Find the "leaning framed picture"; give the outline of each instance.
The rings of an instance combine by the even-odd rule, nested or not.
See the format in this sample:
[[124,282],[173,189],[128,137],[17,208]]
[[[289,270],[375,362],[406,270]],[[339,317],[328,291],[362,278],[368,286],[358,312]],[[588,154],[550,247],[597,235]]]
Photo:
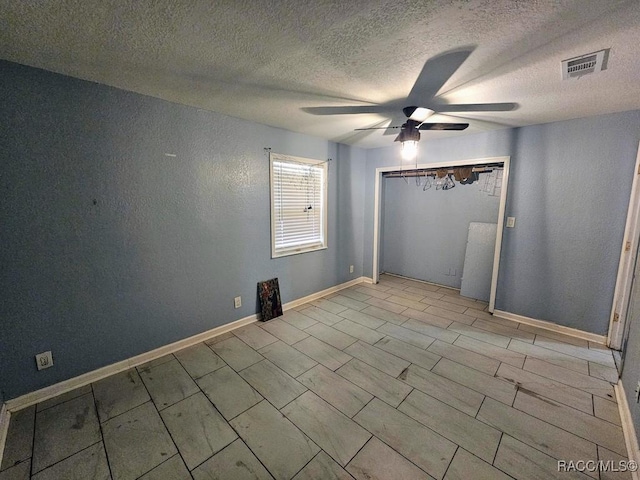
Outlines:
[[282,305],[279,288],[278,278],[274,278],[263,282],[258,282],[258,296],[260,304],[261,314],[261,320],[266,321],[283,315]]

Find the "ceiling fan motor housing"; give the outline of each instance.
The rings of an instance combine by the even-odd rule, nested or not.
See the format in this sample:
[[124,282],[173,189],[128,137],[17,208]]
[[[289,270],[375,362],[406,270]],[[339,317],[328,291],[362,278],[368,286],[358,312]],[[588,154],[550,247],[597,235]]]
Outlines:
[[409,141],[413,141],[418,142],[420,139],[420,133],[418,129],[420,123],[413,120],[409,119],[406,123],[402,125],[400,134],[398,135],[394,141],[398,141],[402,142]]

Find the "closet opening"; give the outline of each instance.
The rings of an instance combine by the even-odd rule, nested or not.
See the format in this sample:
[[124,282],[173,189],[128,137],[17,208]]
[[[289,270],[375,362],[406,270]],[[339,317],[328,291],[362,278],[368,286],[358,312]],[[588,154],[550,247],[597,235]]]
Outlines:
[[388,273],[461,290],[460,295],[488,302],[490,313],[494,310],[502,240],[509,170],[509,156],[417,165],[410,167],[384,167],[376,169],[374,201],[373,282],[378,283],[380,273]]

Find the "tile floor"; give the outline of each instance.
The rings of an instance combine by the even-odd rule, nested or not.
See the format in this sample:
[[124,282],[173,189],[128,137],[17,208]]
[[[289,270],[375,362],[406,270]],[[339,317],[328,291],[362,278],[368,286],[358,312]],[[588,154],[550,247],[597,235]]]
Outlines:
[[[509,479],[590,478],[580,473],[557,473],[557,460],[623,460],[627,455],[612,383],[618,380],[611,352],[598,345],[493,317],[485,311],[486,304],[461,297],[457,291],[392,276],[383,276],[378,285],[361,284],[286,312],[283,317],[261,324],[251,325],[33,406],[13,414],[0,472],[0,480],[103,479],[123,480],[242,479]],[[627,473],[590,473],[596,479],[631,478]]]

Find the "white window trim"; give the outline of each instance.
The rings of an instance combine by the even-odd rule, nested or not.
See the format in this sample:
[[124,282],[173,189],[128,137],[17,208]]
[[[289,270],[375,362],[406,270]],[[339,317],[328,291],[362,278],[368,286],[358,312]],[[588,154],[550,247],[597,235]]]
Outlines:
[[[269,187],[270,191],[271,227],[271,258],[276,258],[327,249],[328,247],[327,222],[328,198],[328,162],[312,159],[274,153],[270,153],[269,157],[270,177]],[[275,203],[273,183],[274,175],[273,167],[274,161],[279,161],[303,164],[307,164],[322,167],[323,171],[322,200],[322,213],[321,226],[323,235],[322,242],[317,244],[300,247],[293,247],[286,249],[280,249],[276,251],[276,244],[275,240],[276,232],[276,217],[274,205]]]

